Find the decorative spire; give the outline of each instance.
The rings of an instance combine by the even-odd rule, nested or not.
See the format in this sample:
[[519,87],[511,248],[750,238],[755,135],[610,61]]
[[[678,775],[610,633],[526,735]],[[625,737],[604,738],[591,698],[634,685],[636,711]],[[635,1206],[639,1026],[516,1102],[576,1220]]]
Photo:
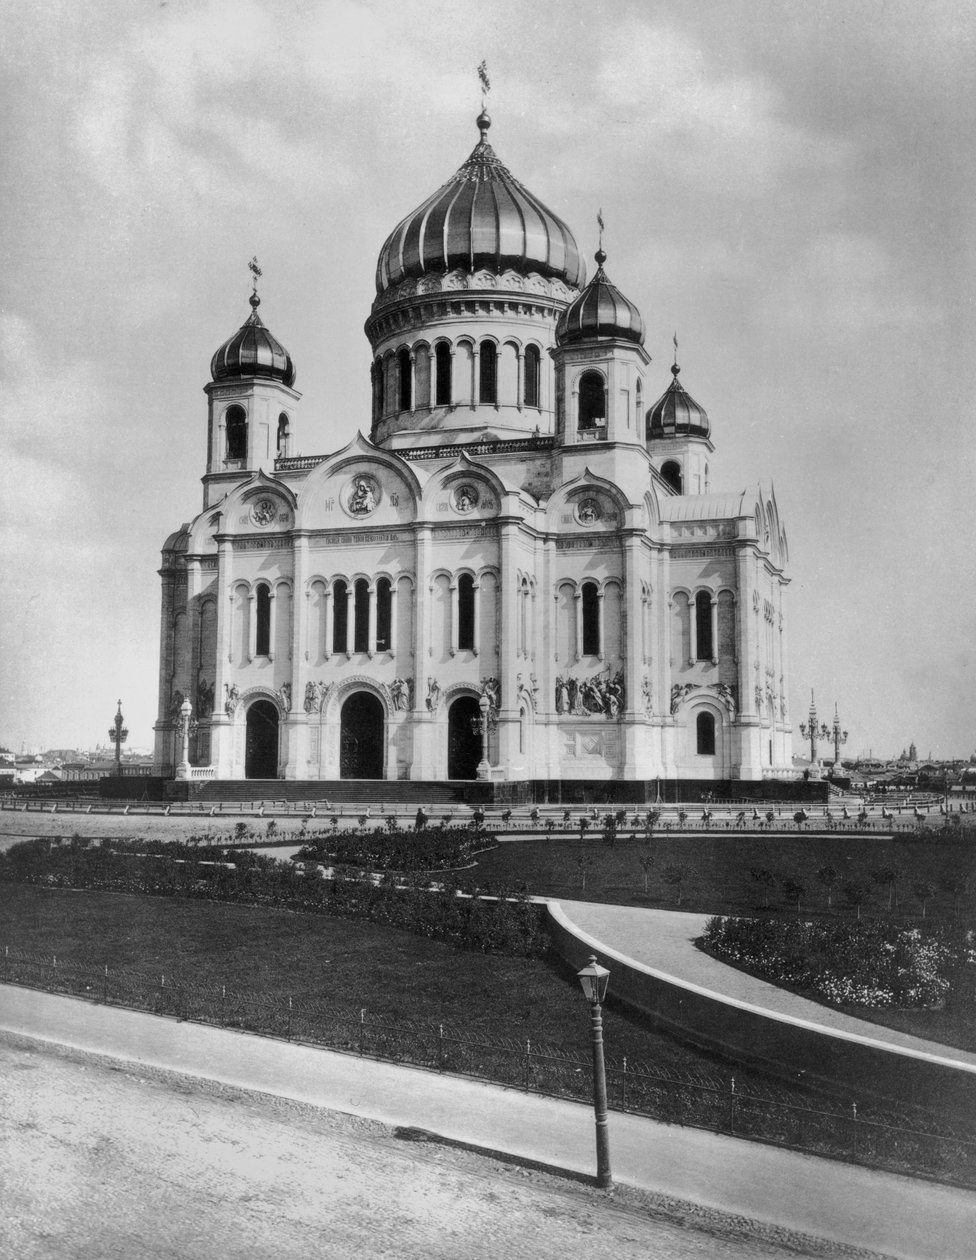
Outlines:
[[257,293],[257,280],[263,273],[258,263],[256,256],[252,256],[248,264],[248,268],[252,275],[252,293],[249,299],[249,303],[255,312],[260,304],[260,299]]
[[487,72],[486,61],[482,60],[477,68],[477,72],[481,86],[482,108],[476,121],[479,129],[481,143],[486,145],[488,131],[491,125],[491,118],[487,111],[487,99],[491,89],[490,81]]

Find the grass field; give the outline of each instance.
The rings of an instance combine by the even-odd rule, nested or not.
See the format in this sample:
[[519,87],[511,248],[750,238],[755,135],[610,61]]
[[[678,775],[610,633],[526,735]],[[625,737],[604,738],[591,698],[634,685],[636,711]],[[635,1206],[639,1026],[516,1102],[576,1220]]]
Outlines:
[[[326,998],[367,1009],[371,1015],[447,1024],[469,1036],[503,1036],[551,1043],[586,1053],[589,1043],[589,1013],[574,974],[558,963],[467,953],[407,932],[367,922],[215,902],[109,893],[50,890],[28,885],[3,884],[0,899],[0,944],[117,968],[128,968],[306,999]],[[611,1003],[606,1012],[607,1054],[680,1069],[718,1068],[719,1061],[677,1044]]]
[[[763,886],[752,877],[753,870],[768,870],[774,878],[768,892],[768,909],[797,911],[795,904],[784,896],[783,882],[791,879],[805,888],[799,904],[803,913],[852,915],[842,891],[845,882],[868,884],[870,896],[860,913],[893,915],[907,922],[921,921],[922,907],[912,888],[922,881],[934,889],[925,909],[928,920],[957,916],[973,918],[976,881],[976,842],[950,843],[841,834],[828,836],[737,834],[733,831],[698,837],[655,832],[649,846],[651,860],[645,894],[639,844],[628,833],[611,848],[599,838],[534,840],[508,842],[479,857],[476,869],[460,879],[469,886],[526,885],[530,893],[616,904],[644,905],[716,914],[752,914],[766,911]],[[829,908],[827,888],[817,880],[817,871],[829,865],[838,873]],[[872,873],[888,867],[898,873],[894,888],[873,882]],[[682,871],[680,884],[666,882],[668,867]],[[897,905],[889,912],[889,894]]]

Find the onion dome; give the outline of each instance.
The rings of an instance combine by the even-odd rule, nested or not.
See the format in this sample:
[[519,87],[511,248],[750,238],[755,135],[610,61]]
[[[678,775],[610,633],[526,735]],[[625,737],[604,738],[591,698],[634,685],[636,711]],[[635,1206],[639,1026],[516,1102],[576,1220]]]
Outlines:
[[213,381],[220,382],[243,377],[261,377],[277,380],[290,387],[294,384],[296,372],[291,356],[265,326],[257,312],[261,299],[253,292],[249,300],[253,312],[238,331],[216,351],[211,362],[211,374]]
[[574,238],[568,226],[512,176],[486,140],[491,119],[484,110],[477,119],[481,139],[459,171],[394,229],[380,251],[376,274],[377,294],[404,280],[430,273],[440,274],[458,268],[471,272],[483,267],[499,274],[509,268],[521,274],[536,272],[577,288],[585,281],[585,270]]
[[598,337],[620,338],[643,344],[644,336],[644,324],[639,310],[609,281],[602,266],[607,257],[601,247],[594,256],[599,269],[584,290],[562,314],[556,328],[556,343],[561,346]]
[[673,380],[668,389],[647,413],[647,437],[667,437],[688,434],[710,437],[710,424],[706,411],[686,391],[679,381],[680,366],[675,362],[671,369]]

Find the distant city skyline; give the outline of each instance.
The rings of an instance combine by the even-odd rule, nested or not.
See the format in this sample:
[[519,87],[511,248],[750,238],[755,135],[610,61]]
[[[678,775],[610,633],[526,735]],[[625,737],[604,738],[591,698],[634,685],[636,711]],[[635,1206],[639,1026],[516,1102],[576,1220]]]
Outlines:
[[175,519],[189,519],[200,507],[210,355],[248,315],[249,258],[261,259],[262,316],[298,364],[294,453],[323,454],[370,430],[369,346],[363,333],[378,249],[394,224],[454,171],[475,143],[481,59],[491,73],[492,142],[505,165],[570,224],[589,261],[602,206],[608,275],[642,309],[658,392],[667,387],[676,329],[683,383],[711,416],[717,485],[746,485],[757,468],[772,478],[790,541],[791,716],[797,756],[812,687],[824,721],[838,704],[849,757],[915,744],[937,759],[966,758],[976,749],[971,496],[976,460],[969,423],[976,386],[973,242],[976,14],[959,3],[691,3],[542,1],[529,7],[491,0],[464,13],[442,3],[173,3],[150,11],[110,0],[90,10],[57,3],[5,7],[5,157],[13,212],[5,222],[0,347],[7,492],[0,512],[8,597],[0,635],[0,744],[90,747],[110,725],[120,695],[134,745],[150,746],[156,709],[160,548]]

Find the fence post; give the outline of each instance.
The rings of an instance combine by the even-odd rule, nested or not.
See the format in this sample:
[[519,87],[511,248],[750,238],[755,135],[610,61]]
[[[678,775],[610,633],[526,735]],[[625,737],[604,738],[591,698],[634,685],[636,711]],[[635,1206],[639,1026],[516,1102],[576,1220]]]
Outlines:
[[735,1079],[733,1075],[731,1079],[730,1101],[729,1122],[729,1133],[734,1135],[735,1129]]
[[50,988],[52,992],[56,987],[56,976],[57,960],[56,955],[52,955],[53,961],[52,966],[53,970]]
[[524,1089],[528,1092],[530,1088],[530,1068],[531,1046],[530,1040],[526,1039],[524,1085]]
[[857,1153],[857,1105],[856,1101],[852,1101],[852,1154],[856,1159]]
[[627,1105],[627,1058],[625,1055],[623,1058],[621,1082],[622,1082],[622,1109],[626,1111]]
[[438,1029],[438,1058],[437,1063],[438,1067],[438,1071],[443,1071],[444,1059],[443,1047],[444,1033],[443,1024],[439,1024]]
[[107,991],[108,969],[108,963],[104,964],[103,981],[103,1004],[107,1004]]
[[226,1026],[226,985],[222,983],[221,990],[220,1022],[221,1026]]
[[292,1032],[292,1008],[293,1004],[291,995],[288,996],[288,1010],[286,1034],[287,1039],[291,1040]]
[[360,1017],[359,1055],[362,1057],[364,1053],[365,1023],[366,1008],[361,1008]]

